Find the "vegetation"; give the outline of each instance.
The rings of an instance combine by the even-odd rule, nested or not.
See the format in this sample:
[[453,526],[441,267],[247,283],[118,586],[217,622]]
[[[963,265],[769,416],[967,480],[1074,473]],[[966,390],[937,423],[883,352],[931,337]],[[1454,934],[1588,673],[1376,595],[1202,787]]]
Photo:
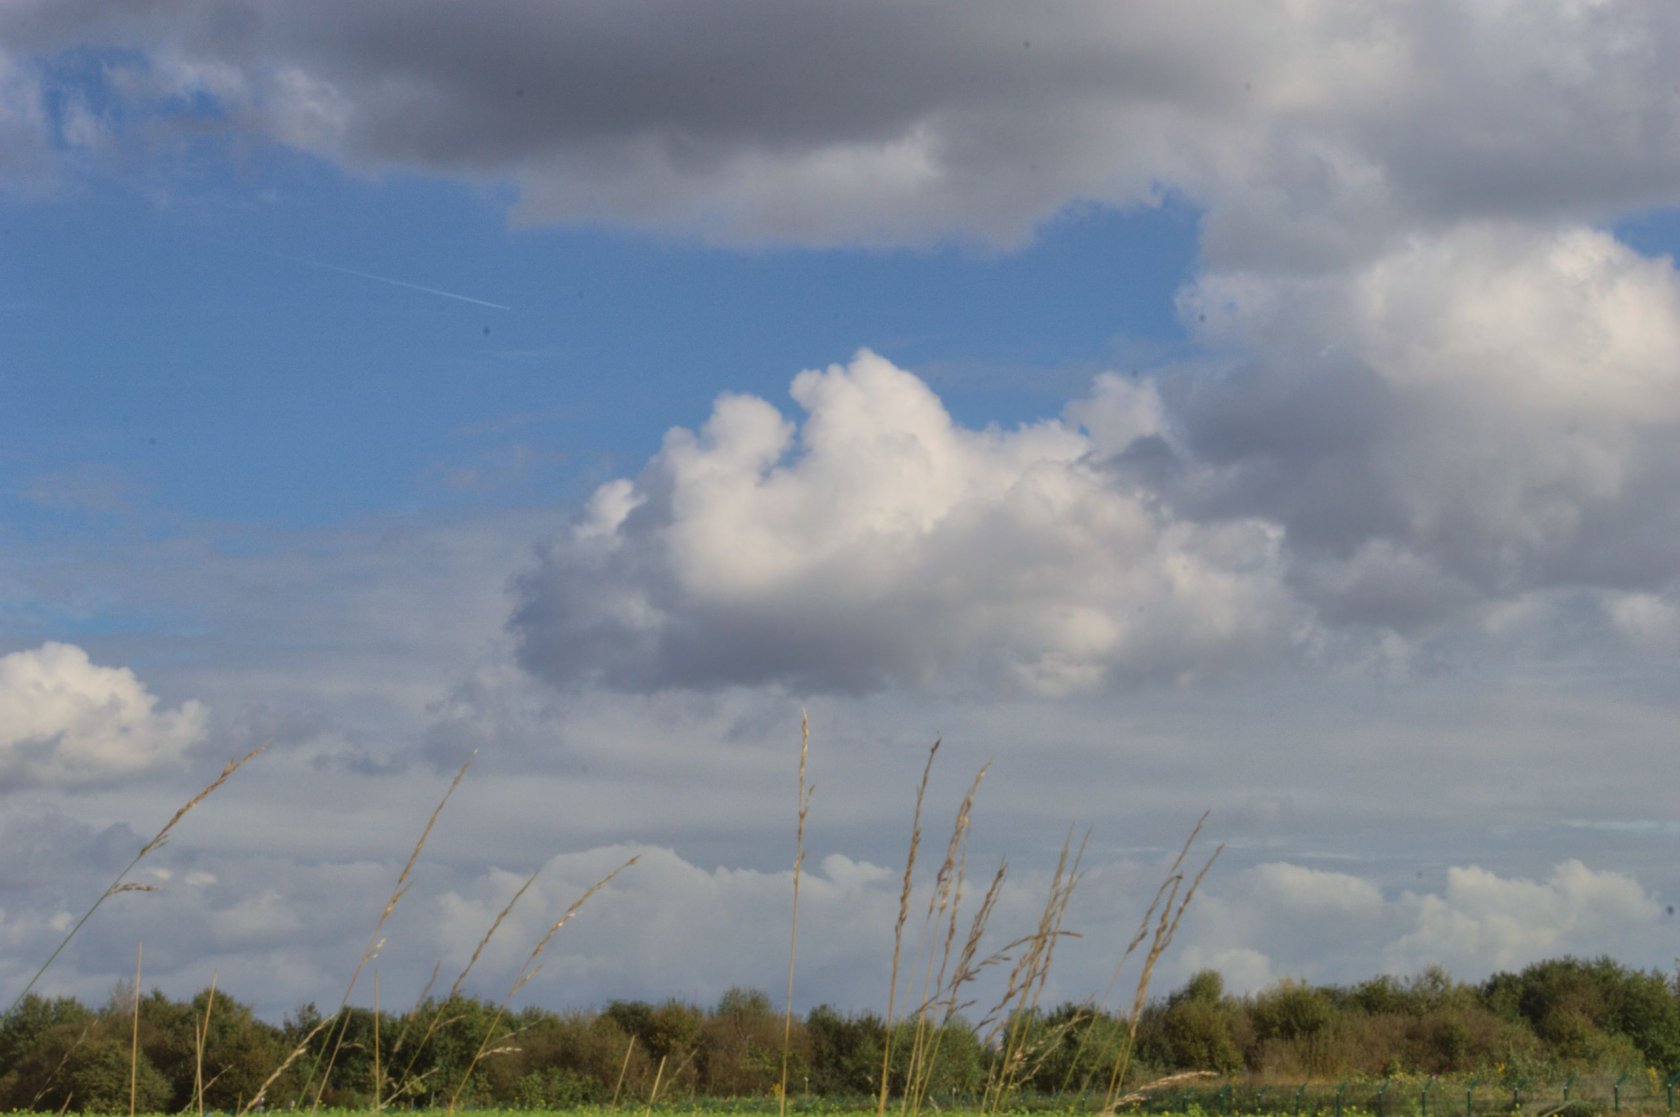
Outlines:
[[[197,1108],[199,1073],[205,1107],[237,1112],[255,1097],[274,1067],[301,1043],[308,1053],[266,1088],[271,1107],[312,1100],[334,1107],[442,1108],[457,1094],[461,1106],[554,1109],[613,1102],[681,1101],[777,1097],[787,1028],[790,1096],[873,1104],[886,1051],[891,1098],[917,1090],[932,1103],[982,1105],[1010,1051],[1023,1051],[1013,1105],[1025,1097],[1096,1098],[1128,1031],[1124,1018],[1078,1004],[1018,1011],[991,1036],[956,1013],[917,1037],[918,1022],[818,1007],[791,1023],[764,992],[732,988],[715,1005],[615,1000],[595,1012],[504,1011],[496,1004],[463,996],[427,1001],[402,1014],[347,1008],[341,1033],[323,1028],[316,1006],[304,1005],[279,1025],[263,1021],[226,993],[205,990],[189,1001],[174,1001],[155,991],[139,999],[138,1106],[143,1110],[178,1112]],[[1627,1076],[1647,1088],[1680,1072],[1680,994],[1663,975],[1629,969],[1609,959],[1560,958],[1499,974],[1478,985],[1456,983],[1437,968],[1404,980],[1383,976],[1349,987],[1285,983],[1246,997],[1227,994],[1218,973],[1205,971],[1146,1007],[1139,1020],[1135,1056],[1140,1082],[1193,1070],[1279,1083],[1476,1076],[1488,1084],[1557,1085],[1571,1075]],[[31,994],[0,1022],[0,1110],[126,1112],[129,1104],[132,991],[125,983],[99,1009]],[[309,1082],[310,1064],[326,1064],[333,1043],[339,1046],[324,1088]],[[482,1038],[493,1032],[497,1041],[481,1055]]]

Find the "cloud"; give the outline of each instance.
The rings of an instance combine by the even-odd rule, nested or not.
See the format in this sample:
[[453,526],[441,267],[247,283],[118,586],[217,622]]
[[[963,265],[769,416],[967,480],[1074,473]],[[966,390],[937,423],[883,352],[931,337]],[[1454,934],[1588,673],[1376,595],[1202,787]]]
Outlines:
[[[1139,677],[1172,678],[1210,670],[1255,648],[1286,642],[1293,619],[1281,589],[1277,532],[1240,517],[1206,525],[1178,521],[1148,492],[1119,484],[1089,462],[1094,439],[1057,420],[1007,431],[961,427],[917,377],[864,350],[850,365],[800,373],[791,391],[807,418],[797,427],[763,399],[724,395],[700,433],[674,429],[641,475],[598,488],[584,515],[520,584],[522,603],[514,618],[524,667],[555,682],[593,681],[628,689],[782,683],[815,690],[867,691],[896,681],[933,687],[983,683],[1042,693],[1073,693]],[[1145,390],[1123,398],[1111,385],[1090,406],[1098,438],[1113,443],[1152,428],[1154,404]]]
[[[546,930],[590,887],[635,854],[641,859],[593,897],[553,940],[519,1001],[556,1007],[598,1006],[613,998],[683,999],[709,1005],[731,985],[779,989],[788,945],[792,876],[790,869],[721,867],[662,845],[616,841],[554,856],[475,862],[431,846],[381,933],[380,984],[386,1004],[411,1004],[436,966],[446,988],[532,869],[541,871],[486,947],[465,988],[493,1000],[505,995]],[[1205,881],[1154,981],[1159,994],[1210,965],[1239,993],[1285,977],[1345,985],[1383,971],[1407,975],[1439,963],[1463,981],[1568,953],[1664,960],[1672,928],[1655,899],[1632,877],[1565,860],[1543,880],[1526,880],[1471,866],[1452,868],[1441,890],[1384,890],[1361,872],[1334,872],[1275,860],[1232,872],[1221,861]],[[190,995],[212,981],[275,1020],[306,1000],[335,1004],[402,864],[402,849],[372,855],[351,845],[312,859],[242,853],[207,839],[200,824],[169,853],[167,870],[144,877],[163,892],[117,897],[82,931],[52,972],[51,989],[96,1000],[107,991],[138,936],[145,941],[148,980],[176,996]],[[902,868],[814,849],[801,879],[796,1007],[828,1003],[847,1011],[884,1009]],[[1088,858],[1064,925],[1075,937],[1059,947],[1046,1004],[1101,994],[1164,869],[1165,858]],[[122,860],[109,836],[58,818],[55,829],[71,842],[66,874],[82,893],[41,877],[17,878],[0,922],[0,982],[22,980],[63,934],[62,912],[80,910]],[[989,931],[993,947],[1036,927],[1048,882],[1049,866],[1025,867],[1014,857]],[[999,972],[973,991],[983,1009],[998,992]],[[912,906],[919,919],[930,882],[923,877]],[[971,880],[965,908],[978,902],[980,883]],[[372,996],[364,974],[358,1004]]]
[[1143,679],[1175,679],[1306,652],[1323,662],[1389,671],[1441,656],[1652,654],[1673,643],[1680,495],[1680,281],[1670,260],[1643,257],[1602,231],[1469,223],[1335,274],[1213,270],[1181,293],[1180,312],[1223,362],[1131,379],[1105,374],[1057,420],[1009,430],[962,428],[915,376],[864,350],[850,365],[801,373],[791,391],[807,417],[795,424],[761,398],[723,395],[701,431],[674,430],[640,475],[601,486],[583,517],[522,582],[514,624],[524,667],[547,679],[641,690],[781,683],[812,690],[865,691],[898,681],[933,689],[977,682],[1047,695],[1101,690]]
[[1545,881],[1503,879],[1477,866],[1451,869],[1442,895],[1405,895],[1397,905],[1406,911],[1411,928],[1383,949],[1384,964],[1395,969],[1415,969],[1437,962],[1456,972],[1515,968],[1533,961],[1569,953],[1604,953],[1609,943],[1623,943],[1655,925],[1663,909],[1634,878],[1621,873],[1593,871],[1578,860],[1563,861]]
[[[613,846],[552,858],[485,954],[478,985],[502,992],[547,928],[591,886],[634,855],[640,859],[591,900],[546,951],[536,996],[553,989],[594,1004],[616,995],[660,999],[674,994],[709,1004],[731,985],[767,988],[775,977],[766,961],[785,956],[788,946],[792,872],[701,867],[662,847]],[[808,865],[801,879],[800,968],[807,998],[859,1004],[872,1000],[843,992],[845,985],[879,974],[883,1000],[899,886],[899,873],[834,854]],[[439,898],[436,949],[456,961],[482,934],[522,880],[513,873],[482,874],[464,891],[446,893]]]
[[25,801],[9,803],[0,818],[0,846],[9,852],[0,867],[0,887],[11,896],[19,896],[27,889],[49,887],[90,871],[108,878],[132,857],[145,840],[125,824],[113,824],[100,831],[45,804]]
[[1285,976],[1320,982],[1340,982],[1372,976],[1369,959],[1376,957],[1382,972],[1406,975],[1440,964],[1463,981],[1567,954],[1655,957],[1666,934],[1660,905],[1635,878],[1617,872],[1592,869],[1572,858],[1559,864],[1545,880],[1514,879],[1474,865],[1449,868],[1441,893],[1404,890],[1389,896],[1360,876],[1282,863],[1263,864],[1209,883],[1186,922],[1179,968],[1187,972],[1204,965],[1221,968],[1235,989],[1251,989]]
[[8,51],[0,50],[0,185],[28,196],[46,190],[53,180],[56,159],[50,137],[50,125],[41,76],[35,67]]
[[[1236,509],[1283,525],[1294,557],[1291,583],[1331,619],[1409,625],[1459,613],[1476,602],[1568,587],[1660,594],[1672,581],[1680,532],[1680,442],[1680,281],[1670,260],[1645,258],[1601,231],[1475,224],[1418,239],[1354,269],[1321,276],[1214,270],[1182,293],[1180,310],[1208,344],[1234,354],[1229,370],[1169,392],[1175,423],[1199,472],[1174,492],[1189,516]],[[1617,623],[1650,631],[1662,624],[1649,608],[1643,622],[1624,604]]]
[[[98,81],[113,125],[155,136],[177,129],[256,135],[363,170],[416,170],[516,186],[518,216],[529,221],[617,222],[734,243],[923,244],[948,237],[1020,244],[1037,224],[1078,203],[1148,204],[1177,189],[1208,207],[1207,246],[1213,259],[1313,267],[1381,249],[1405,230],[1501,213],[1532,219],[1587,218],[1675,201],[1680,173],[1680,103],[1669,92],[1680,17],[1660,3],[1348,7],[1321,3],[1067,3],[1047,12],[1002,1],[846,4],[736,0],[702,9],[674,0],[605,9],[585,1],[504,0],[486,20],[441,0],[406,4],[399,28],[385,10],[310,0],[276,10],[247,1],[208,10],[176,0],[138,9],[36,0],[9,5],[0,29],[16,50],[55,60],[79,44],[106,50]],[[60,101],[78,91],[47,70],[41,80]],[[47,95],[27,88],[8,104],[40,104]]]
[[1680,281],[1670,260],[1644,257],[1600,231],[1470,223],[1330,275],[1214,270],[1182,292],[1180,313],[1223,362],[1132,379],[1105,374],[1057,420],[1009,430],[962,428],[917,378],[865,350],[849,365],[800,374],[791,392],[807,416],[795,424],[761,398],[723,395],[701,431],[674,430],[640,475],[601,486],[583,517],[522,582],[514,625],[524,666],[545,679],[644,690],[780,683],[812,690],[867,691],[896,681],[933,689],[973,683],[1058,695],[1310,655],[1324,663],[1403,671],[1430,658],[1652,654],[1673,643],[1680,495]]
[[51,641],[34,650],[14,652],[0,659],[0,790],[31,786],[88,787],[182,764],[187,750],[204,738],[208,714],[202,703],[189,700],[173,710],[157,710],[157,700],[129,669],[95,666],[81,648]]
[[1385,907],[1381,891],[1372,883],[1352,874],[1326,871],[1283,862],[1268,862],[1249,868],[1231,878],[1211,880],[1196,898],[1187,920],[1179,967],[1188,973],[1202,967],[1231,967],[1228,977],[1236,988],[1253,981],[1264,985],[1277,976],[1313,976],[1296,969],[1307,964],[1324,974],[1337,972],[1370,956],[1372,940],[1384,934]]

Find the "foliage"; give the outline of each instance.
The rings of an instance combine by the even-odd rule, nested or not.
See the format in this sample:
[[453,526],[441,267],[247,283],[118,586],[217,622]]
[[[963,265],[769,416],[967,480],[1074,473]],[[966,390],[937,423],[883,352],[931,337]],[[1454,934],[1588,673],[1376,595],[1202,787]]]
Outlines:
[[[412,1108],[446,1107],[458,1091],[461,1105],[551,1110],[610,1103],[634,1107],[656,1100],[693,1107],[722,1098],[769,1105],[780,1081],[781,1016],[763,992],[736,987],[706,1009],[676,1001],[613,1001],[600,1011],[498,1013],[496,1005],[465,996],[426,1000],[401,1015],[352,1007],[327,1027],[315,1005],[303,1005],[277,1027],[225,992],[206,990],[183,1002],[154,991],[139,999],[138,1058],[130,1064],[134,999],[122,986],[106,1005],[93,1011],[73,999],[28,995],[0,1020],[0,1110],[126,1111],[132,1069],[142,1110],[195,1111],[201,1065],[204,1109],[236,1113],[301,1044],[305,1051],[267,1090],[270,1106],[310,1105],[317,1089],[328,1106]],[[1227,993],[1219,973],[1205,969],[1143,1011],[1134,1053],[1142,1080],[1196,1070],[1263,1081],[1426,1081],[1433,1075],[1469,1076],[1510,1089],[1577,1076],[1605,1083],[1626,1072],[1652,1096],[1680,1066],[1680,994],[1662,975],[1628,969],[1608,959],[1561,958],[1496,975],[1477,986],[1456,983],[1437,968],[1409,978],[1377,977],[1346,988],[1285,982],[1240,998]],[[1048,1011],[1022,1007],[1006,1019],[1022,1050],[1015,1106],[1039,1097],[1081,1108],[1101,1088],[1126,1040],[1126,1019],[1087,1004],[1069,1003]],[[817,1099],[876,1098],[888,1029],[880,1017],[819,1006],[793,1024],[788,1101],[806,1109]],[[888,1087],[901,1097],[916,1058],[929,1105],[948,1108],[977,1104],[1003,1058],[996,1039],[957,1017],[926,1023],[918,1045],[913,1017],[894,1022]]]

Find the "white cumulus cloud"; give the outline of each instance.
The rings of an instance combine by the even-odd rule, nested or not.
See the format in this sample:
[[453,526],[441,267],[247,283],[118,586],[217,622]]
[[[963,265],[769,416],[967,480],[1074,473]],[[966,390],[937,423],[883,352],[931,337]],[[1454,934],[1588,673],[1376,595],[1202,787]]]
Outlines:
[[51,641],[38,648],[0,656],[0,789],[41,785],[63,787],[96,785],[183,763],[185,751],[204,738],[208,714],[202,703],[190,700],[174,709],[159,709],[157,699],[129,669],[95,665],[80,647]]
[[865,690],[896,682],[941,686],[977,680],[1052,695],[1099,688],[1127,678],[1189,675],[1289,637],[1293,617],[1280,583],[1279,532],[1251,518],[1199,524],[1177,520],[1151,491],[1126,485],[1095,464],[1095,442],[1147,430],[1153,402],[1103,388],[1091,406],[1094,436],[1056,420],[1010,430],[964,428],[916,376],[865,350],[851,364],[799,374],[791,391],[807,418],[798,426],[761,398],[723,395],[701,431],[673,430],[639,477],[612,482],[598,490],[586,514],[522,582],[523,603],[515,618],[525,666],[551,680],[591,679],[631,689],[781,682],[817,689]]

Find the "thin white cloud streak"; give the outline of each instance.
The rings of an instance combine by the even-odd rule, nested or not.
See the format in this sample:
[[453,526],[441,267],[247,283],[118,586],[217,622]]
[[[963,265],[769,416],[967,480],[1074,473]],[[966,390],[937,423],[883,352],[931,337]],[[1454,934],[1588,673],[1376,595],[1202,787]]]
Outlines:
[[276,254],[278,258],[347,275],[358,277],[497,310],[512,311],[512,307],[457,293],[417,284],[402,280],[348,268],[322,261]]

